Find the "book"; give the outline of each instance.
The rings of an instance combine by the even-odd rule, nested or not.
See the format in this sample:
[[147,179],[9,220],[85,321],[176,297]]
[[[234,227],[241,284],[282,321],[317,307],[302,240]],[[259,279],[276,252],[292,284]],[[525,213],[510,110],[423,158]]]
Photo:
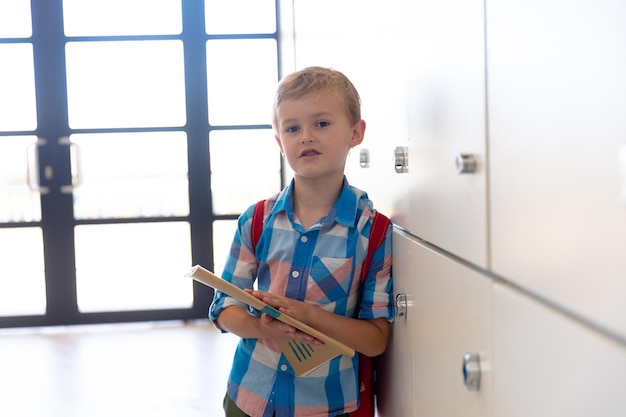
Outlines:
[[310,326],[282,313],[278,310],[225,280],[199,265],[195,265],[186,275],[199,282],[231,296],[248,305],[258,311],[266,314],[318,339],[325,344],[319,345],[300,340],[291,340],[285,339],[278,342],[283,353],[297,376],[305,375],[323,364],[340,355],[355,356],[355,351],[342,343]]

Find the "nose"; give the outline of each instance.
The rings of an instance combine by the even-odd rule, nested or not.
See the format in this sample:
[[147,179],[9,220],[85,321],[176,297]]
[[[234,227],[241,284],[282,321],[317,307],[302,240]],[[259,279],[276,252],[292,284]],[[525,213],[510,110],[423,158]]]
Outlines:
[[310,143],[314,141],[314,137],[310,129],[302,128],[301,133],[301,137],[300,141],[302,144],[306,143]]

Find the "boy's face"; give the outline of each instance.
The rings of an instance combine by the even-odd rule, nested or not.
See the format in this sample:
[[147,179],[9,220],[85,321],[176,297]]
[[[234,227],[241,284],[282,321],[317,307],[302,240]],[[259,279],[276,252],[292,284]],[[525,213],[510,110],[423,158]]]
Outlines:
[[296,176],[311,179],[332,179],[343,178],[346,159],[349,149],[361,143],[363,139],[366,123],[362,120],[352,127],[342,102],[337,92],[317,95],[309,95],[300,99],[286,100],[279,105],[276,112],[276,139],[279,146],[286,159]]

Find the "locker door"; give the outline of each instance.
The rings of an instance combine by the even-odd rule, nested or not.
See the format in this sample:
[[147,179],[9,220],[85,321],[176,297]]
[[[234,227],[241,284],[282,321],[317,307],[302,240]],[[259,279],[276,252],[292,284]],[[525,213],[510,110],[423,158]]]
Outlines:
[[486,164],[484,36],[484,8],[482,0],[447,0],[437,1],[409,0],[406,14],[408,71],[409,178],[411,215],[408,229],[416,235],[484,268],[487,264]]
[[502,284],[495,284],[494,289],[494,382],[494,415],[500,417],[534,417],[565,416],[572,417],[603,416],[626,416],[626,404],[623,400],[623,394],[626,383],[626,348],[619,344],[510,289]]
[[569,2],[558,0],[532,0],[523,4],[502,0],[489,1],[487,10],[489,110],[491,255],[494,270],[530,290],[568,309],[626,341],[626,255],[626,119],[626,25],[626,3],[622,1]]
[[412,289],[414,264],[412,255],[415,250],[415,244],[409,236],[395,229],[393,236],[394,256],[393,270],[394,280],[394,294],[396,301],[396,316],[391,328],[390,340],[385,353],[379,360],[379,376],[378,413],[380,417],[414,417],[414,363],[413,333],[415,316],[414,315],[414,293]]
[[[415,326],[413,330],[414,346],[415,416],[445,417],[449,416],[488,417],[492,415],[492,369],[493,358],[491,345],[492,335],[492,281],[484,276],[456,261],[433,251],[427,247],[417,243],[412,247],[414,308],[414,320]],[[472,377],[480,376],[478,383],[472,386]]]

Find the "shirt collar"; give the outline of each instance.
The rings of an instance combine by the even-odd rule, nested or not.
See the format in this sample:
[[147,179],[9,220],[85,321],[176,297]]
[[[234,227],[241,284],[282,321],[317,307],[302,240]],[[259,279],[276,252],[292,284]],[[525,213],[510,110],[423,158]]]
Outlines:
[[[342,189],[339,197],[328,215],[321,219],[321,227],[326,227],[330,226],[335,222],[348,227],[355,226],[356,222],[358,204],[358,200],[363,197],[368,197],[365,193],[350,186],[344,175]],[[294,222],[293,211],[293,202],[294,182],[293,178],[290,183],[282,192],[278,194],[276,202],[271,211],[270,215],[274,215],[283,210],[287,215],[292,223]]]

